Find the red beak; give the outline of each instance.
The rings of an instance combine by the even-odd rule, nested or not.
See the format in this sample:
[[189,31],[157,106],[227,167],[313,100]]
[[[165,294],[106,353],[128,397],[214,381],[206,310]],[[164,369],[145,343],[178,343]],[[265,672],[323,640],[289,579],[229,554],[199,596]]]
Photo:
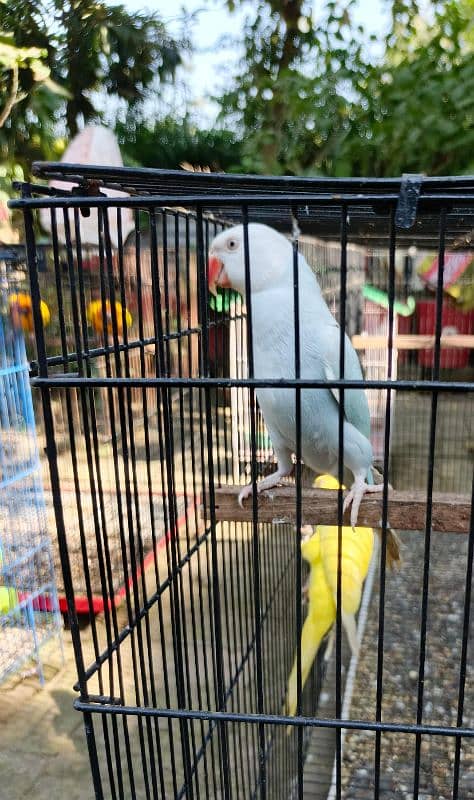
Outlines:
[[224,263],[218,258],[214,256],[210,256],[208,260],[208,282],[209,290],[212,294],[216,295],[216,287],[227,288],[231,288],[231,284],[224,267]]

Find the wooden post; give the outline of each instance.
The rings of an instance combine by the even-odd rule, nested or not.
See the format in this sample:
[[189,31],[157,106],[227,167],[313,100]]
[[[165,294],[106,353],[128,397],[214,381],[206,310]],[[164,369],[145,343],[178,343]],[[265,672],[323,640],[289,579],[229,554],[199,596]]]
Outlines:
[[[394,349],[401,350],[412,350],[429,349],[434,348],[435,340],[435,335],[413,334],[401,334],[394,337],[393,345]],[[357,334],[352,337],[352,344],[356,350],[367,350],[383,348],[387,348],[387,336]],[[448,334],[441,336],[441,347],[451,348],[474,349],[474,335],[460,334]]]

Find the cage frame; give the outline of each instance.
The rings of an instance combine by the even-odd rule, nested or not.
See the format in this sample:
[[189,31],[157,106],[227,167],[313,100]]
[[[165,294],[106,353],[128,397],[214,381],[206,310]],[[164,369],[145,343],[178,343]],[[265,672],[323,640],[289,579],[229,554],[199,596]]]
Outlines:
[[[47,163],[35,166],[35,172],[43,178],[77,179],[80,187],[71,195],[30,184],[22,187],[23,198],[10,203],[24,212],[27,256],[31,283],[38,357],[31,379],[42,395],[49,447],[48,451],[59,539],[78,674],[79,698],[74,704],[84,715],[96,797],[103,797],[92,718],[104,715],[179,721],[184,750],[191,720],[214,723],[219,735],[223,797],[233,795],[225,775],[228,763],[226,726],[248,723],[258,729],[260,775],[256,791],[265,799],[265,726],[289,726],[297,728],[297,796],[302,798],[304,757],[303,732],[311,728],[329,728],[336,732],[336,796],[341,797],[341,735],[343,730],[373,731],[376,736],[376,771],[374,797],[380,797],[380,739],[383,733],[413,734],[416,740],[413,797],[418,798],[422,736],[447,736],[456,738],[452,798],[458,798],[461,740],[474,737],[474,729],[463,723],[463,704],[469,634],[472,565],[474,550],[474,482],[471,498],[459,500],[462,530],[469,535],[465,588],[462,646],[456,726],[423,724],[423,688],[427,610],[429,591],[429,554],[434,515],[433,476],[438,396],[443,392],[469,393],[474,390],[471,381],[446,382],[440,379],[442,274],[450,209],[459,208],[455,242],[466,241],[471,227],[462,224],[474,207],[474,177],[424,179],[338,179],[257,178],[178,173],[153,170],[124,170]],[[359,720],[341,719],[342,681],[341,579],[338,573],[338,613],[336,623],[336,717],[329,719],[301,714],[301,684],[298,688],[298,711],[295,717],[263,711],[262,688],[259,684],[259,629],[256,621],[257,678],[258,712],[226,711],[222,666],[218,668],[218,710],[121,705],[114,696],[90,695],[87,684],[91,674],[84,664],[69,565],[66,531],[54,445],[54,422],[49,399],[50,388],[85,390],[94,387],[125,393],[130,388],[163,390],[191,388],[204,391],[206,419],[211,419],[210,390],[235,388],[248,390],[252,399],[256,388],[283,386],[295,389],[297,413],[296,486],[291,499],[296,501],[294,521],[298,530],[306,520],[302,512],[300,394],[305,389],[337,388],[343,397],[345,389],[384,389],[387,393],[384,470],[388,468],[390,395],[395,390],[430,392],[431,414],[428,482],[425,497],[417,500],[425,509],[425,560],[423,577],[417,717],[413,724],[382,721],[382,688],[378,682],[375,719]],[[341,257],[341,331],[345,328],[345,297],[347,273],[348,211],[354,208],[380,207],[386,225],[388,218],[389,290],[388,379],[377,381],[356,381],[344,379],[344,346],[340,340],[340,378],[329,382],[300,378],[299,337],[295,337],[295,378],[263,380],[253,376],[248,232],[245,252],[250,376],[246,378],[210,377],[206,353],[209,329],[203,213],[223,207],[241,215],[246,230],[250,210],[284,206],[286,223],[295,220],[300,224],[305,208],[336,208],[340,227]],[[158,374],[154,377],[107,376],[103,378],[67,373],[50,373],[40,310],[40,289],[37,277],[33,211],[39,208],[78,210],[118,208],[180,208],[184,205],[195,210],[202,341],[202,373],[197,377],[174,377]],[[431,379],[420,381],[391,379],[390,366],[393,347],[394,261],[399,232],[403,242],[412,240],[415,220],[429,211],[439,219],[439,227],[430,235],[437,241],[439,260],[433,369]],[[212,470],[212,427],[207,439],[210,469],[207,507],[210,521],[212,557],[217,564],[215,529],[217,520],[215,479]],[[266,501],[257,500],[255,461],[252,465],[253,501],[246,515],[255,530]],[[364,500],[361,511],[374,503],[373,514],[382,514],[382,530],[387,528],[389,513],[389,489],[385,483],[382,502]],[[295,327],[298,331],[298,242],[295,236],[293,254]],[[343,523],[341,489],[334,496],[329,516],[336,510],[340,537]],[[127,198],[101,197],[101,185],[134,192]],[[378,671],[383,669],[383,605],[382,601],[378,645]],[[339,411],[339,461],[342,465],[344,406],[342,398]],[[296,592],[301,592],[302,578],[299,545],[296,541]],[[382,596],[385,579],[385,542],[382,538],[380,573]],[[259,608],[258,547],[253,581],[256,603]],[[256,449],[255,420],[251,418],[252,452]],[[192,775],[185,775],[185,791],[192,791]],[[114,329],[114,343],[107,352],[117,356],[117,335]],[[155,344],[163,348],[163,331],[157,330]],[[296,607],[296,628],[301,631],[302,618]],[[216,622],[216,653],[222,647]],[[142,184],[149,180],[150,194],[144,194]],[[283,502],[289,503],[288,490],[282,490]],[[213,587],[215,598],[220,594],[217,581]],[[447,515],[453,502],[453,498],[447,500]],[[402,213],[407,201],[408,213]]]

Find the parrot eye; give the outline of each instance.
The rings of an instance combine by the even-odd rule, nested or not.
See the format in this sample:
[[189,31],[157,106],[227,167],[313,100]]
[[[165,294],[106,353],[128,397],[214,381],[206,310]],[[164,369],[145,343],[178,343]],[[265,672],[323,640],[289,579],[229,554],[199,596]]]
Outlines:
[[237,249],[238,247],[238,243],[236,239],[229,239],[226,244],[227,248],[229,251],[233,251]]

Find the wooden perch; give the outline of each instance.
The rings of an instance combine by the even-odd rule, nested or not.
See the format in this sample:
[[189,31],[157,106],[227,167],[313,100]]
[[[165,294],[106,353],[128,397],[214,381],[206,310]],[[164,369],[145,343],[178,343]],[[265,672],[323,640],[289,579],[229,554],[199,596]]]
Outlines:
[[[417,491],[399,491],[389,490],[388,513],[390,524],[394,529],[420,531],[425,530],[427,505],[425,492]],[[471,512],[470,498],[464,495],[435,493],[433,497],[432,516],[432,529],[440,532],[469,533]],[[294,524],[296,515],[296,492],[294,486],[283,486],[258,495],[258,522],[277,522]],[[302,524],[317,524],[336,525],[338,516],[338,494],[336,490],[310,489],[304,488],[302,492]],[[252,522],[252,498],[246,499],[243,510],[238,503],[239,486],[225,486],[215,490],[215,516],[217,521]],[[358,525],[376,527],[380,524],[382,513],[382,494],[373,495],[367,494],[362,501],[359,512]],[[349,511],[344,518],[344,523],[349,524]],[[206,495],[206,508],[209,509],[209,496]]]
[[[393,348],[399,350],[412,350],[433,349],[435,345],[435,336],[422,334],[400,334],[393,337]],[[381,335],[358,335],[352,336],[352,344],[356,350],[386,349],[388,346],[388,337]],[[460,334],[447,334],[441,336],[441,348],[461,348],[474,349],[474,335]]]

